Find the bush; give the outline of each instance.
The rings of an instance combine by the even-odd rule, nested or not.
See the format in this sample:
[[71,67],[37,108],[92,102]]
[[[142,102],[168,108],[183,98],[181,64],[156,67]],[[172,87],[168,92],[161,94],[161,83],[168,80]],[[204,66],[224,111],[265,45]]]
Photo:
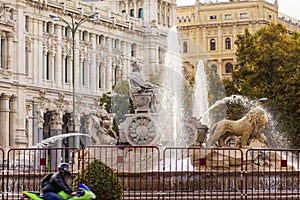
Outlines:
[[[113,170],[98,160],[95,160],[85,167],[83,177],[82,175],[80,176],[81,182],[85,183],[90,189],[92,191],[93,191],[99,200],[121,200],[122,198],[122,185],[117,176],[113,171]],[[74,183],[78,183],[78,178],[76,178]]]

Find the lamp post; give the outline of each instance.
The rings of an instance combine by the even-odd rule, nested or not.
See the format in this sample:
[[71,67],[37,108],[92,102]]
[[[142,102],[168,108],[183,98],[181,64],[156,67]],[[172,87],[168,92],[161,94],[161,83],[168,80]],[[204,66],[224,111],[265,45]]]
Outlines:
[[67,15],[71,18],[71,22],[70,23],[63,18],[60,17],[56,15],[52,14],[48,15],[55,21],[61,21],[66,24],[69,29],[70,29],[72,37],[72,100],[73,118],[73,131],[75,132],[75,89],[75,61],[74,63],[75,55],[75,34],[79,26],[83,24],[84,22],[89,21],[93,21],[97,20],[97,13],[93,13],[87,16],[86,15],[77,21],[74,18],[72,13],[68,12]]

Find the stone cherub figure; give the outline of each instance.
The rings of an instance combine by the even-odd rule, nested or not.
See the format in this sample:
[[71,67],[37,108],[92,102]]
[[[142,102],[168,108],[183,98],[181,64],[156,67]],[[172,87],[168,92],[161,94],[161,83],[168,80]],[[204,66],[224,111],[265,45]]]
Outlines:
[[[151,112],[157,112],[158,98],[158,86],[154,84],[147,81],[146,80],[143,76],[141,72],[142,68],[142,64],[141,64],[137,61],[136,60],[133,64],[133,70],[130,75],[129,80],[129,84],[130,96],[133,101],[137,101],[137,97],[136,99],[135,96],[144,95],[142,94],[151,96],[150,97],[150,108]],[[143,105],[143,103],[147,104],[148,102],[147,103],[148,100],[144,98],[139,98],[146,102],[136,102],[137,104],[142,105]]]

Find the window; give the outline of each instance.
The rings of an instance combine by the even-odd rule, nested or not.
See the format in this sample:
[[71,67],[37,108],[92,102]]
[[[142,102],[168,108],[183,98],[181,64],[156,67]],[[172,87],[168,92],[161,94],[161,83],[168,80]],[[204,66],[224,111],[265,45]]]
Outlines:
[[49,53],[47,52],[45,56],[45,78],[46,80],[50,80],[50,68],[49,57]]
[[225,49],[228,49],[226,50],[231,49],[231,39],[230,38],[226,38],[225,41]]
[[5,56],[6,51],[5,50],[5,45],[6,47],[5,42],[6,40],[2,38],[1,40],[0,38],[0,68],[5,69],[6,69],[5,62],[6,61]]
[[248,17],[248,13],[240,13],[240,18],[247,18]]
[[29,51],[28,47],[25,47],[25,74],[28,75],[29,73]]
[[85,41],[85,32],[83,30],[81,33],[81,40],[84,41]]
[[210,15],[210,20],[216,20],[217,18],[217,16],[216,15],[212,15],[211,17]]
[[225,19],[232,19],[232,14],[225,14]]
[[116,65],[113,69],[113,73],[114,75],[113,79],[114,81],[114,85],[118,84],[117,83],[118,75],[118,68]]
[[119,49],[119,45],[120,47],[119,43],[120,43],[119,39],[115,39],[114,42],[114,47],[115,49]]
[[67,37],[68,37],[68,28],[66,27],[64,27],[64,36]]
[[29,32],[29,16],[25,16],[25,31],[28,32]]
[[68,60],[67,55],[64,60],[64,82],[67,83],[68,81]]
[[136,44],[132,44],[131,47],[131,55],[132,57],[136,57]]
[[105,39],[103,35],[99,35],[98,40],[98,44],[104,44]]
[[130,16],[133,17],[134,17],[134,9],[131,9],[130,12]]
[[102,82],[101,75],[102,71],[101,70],[101,62],[98,67],[98,88],[101,88],[102,87],[101,80]]
[[210,50],[216,50],[216,43],[215,39],[211,39],[210,42]]
[[187,53],[188,51],[188,44],[189,43],[185,42],[183,44],[183,53]]
[[165,50],[161,47],[158,48],[159,61],[161,64],[164,60],[165,56]]
[[143,8],[139,8],[138,13],[138,18],[144,19],[144,13]]
[[122,13],[126,13],[126,10],[122,10]]
[[211,71],[213,74],[217,74],[217,67],[214,63],[211,67]]
[[82,71],[81,69],[82,73],[82,85],[85,85],[85,80],[86,82],[85,77],[85,61],[83,58],[81,63]]
[[225,73],[232,73],[233,71],[233,64],[229,62],[227,64],[226,62],[225,69]]
[[51,22],[47,22],[45,25],[45,32],[47,33],[51,32],[50,31]]

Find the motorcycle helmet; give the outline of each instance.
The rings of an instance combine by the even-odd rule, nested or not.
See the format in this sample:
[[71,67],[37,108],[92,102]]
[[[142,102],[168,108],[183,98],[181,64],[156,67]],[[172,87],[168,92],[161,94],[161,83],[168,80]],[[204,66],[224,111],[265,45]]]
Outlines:
[[71,174],[69,170],[70,170],[71,166],[70,164],[66,163],[60,163],[58,166],[58,170],[68,175],[70,175]]

